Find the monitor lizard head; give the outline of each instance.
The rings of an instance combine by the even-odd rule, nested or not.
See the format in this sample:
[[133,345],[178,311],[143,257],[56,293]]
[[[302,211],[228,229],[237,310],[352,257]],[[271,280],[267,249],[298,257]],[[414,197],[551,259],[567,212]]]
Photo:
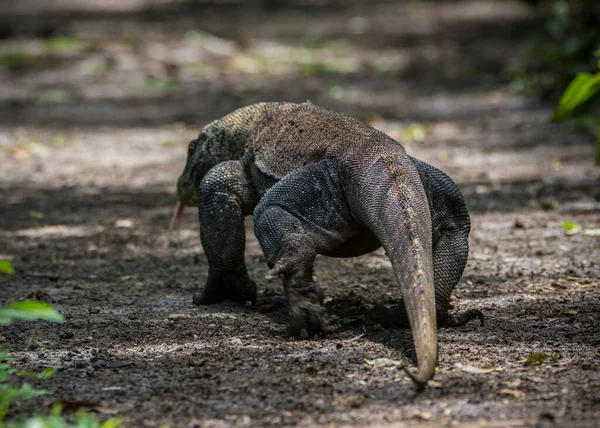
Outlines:
[[198,194],[200,182],[206,173],[212,166],[210,159],[208,148],[210,136],[204,129],[198,137],[190,142],[188,147],[187,158],[184,170],[177,181],[177,195],[179,200],[183,205],[190,206],[197,206],[199,202],[199,196]]
[[222,118],[214,121],[204,127],[197,139],[193,140],[189,143],[186,165],[177,183],[177,193],[180,203],[187,206],[199,206],[199,197],[198,193],[201,180],[211,168],[221,162],[240,158],[245,150],[246,144],[257,122],[263,112],[276,103],[259,103],[241,108]]

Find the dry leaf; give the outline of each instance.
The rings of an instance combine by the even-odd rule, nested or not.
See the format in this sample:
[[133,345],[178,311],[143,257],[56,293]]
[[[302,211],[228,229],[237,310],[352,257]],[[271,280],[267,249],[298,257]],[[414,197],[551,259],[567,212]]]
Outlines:
[[525,393],[522,392],[517,390],[509,389],[502,389],[500,392],[500,394],[511,395],[516,398],[520,400],[524,398],[525,397]]
[[478,374],[483,374],[490,373],[496,370],[497,369],[491,368],[480,368],[473,366],[468,365],[464,365],[460,363],[455,363],[455,367],[460,369],[462,371],[467,373]]
[[412,415],[412,418],[416,420],[428,420],[431,418],[432,414],[429,412],[420,412]]

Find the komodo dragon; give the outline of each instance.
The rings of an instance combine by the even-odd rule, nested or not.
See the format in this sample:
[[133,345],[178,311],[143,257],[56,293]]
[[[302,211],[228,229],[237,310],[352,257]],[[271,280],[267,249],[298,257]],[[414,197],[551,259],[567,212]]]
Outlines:
[[189,147],[186,166],[177,183],[179,202],[175,223],[179,221],[184,206],[199,206],[200,237],[209,263],[208,279],[203,291],[194,296],[194,304],[211,304],[227,299],[239,302],[256,301],[256,285],[249,277],[244,261],[245,241],[244,216],[253,214],[255,231],[270,269],[269,277],[282,277],[294,334],[300,337],[303,329],[310,335],[327,332],[329,327],[323,306],[323,293],[313,280],[313,264],[317,254],[335,257],[352,257],[372,252],[382,245],[391,261],[405,304],[378,312],[390,324],[412,326],[418,365],[417,374],[407,373],[421,387],[433,376],[437,357],[437,326],[459,326],[477,317],[484,321],[481,312],[472,310],[455,316],[448,313],[450,296],[464,269],[468,254],[469,216],[463,199],[455,183],[441,171],[408,155],[401,144],[365,123],[308,103],[301,104],[283,103],[260,103],[245,107],[207,125]]

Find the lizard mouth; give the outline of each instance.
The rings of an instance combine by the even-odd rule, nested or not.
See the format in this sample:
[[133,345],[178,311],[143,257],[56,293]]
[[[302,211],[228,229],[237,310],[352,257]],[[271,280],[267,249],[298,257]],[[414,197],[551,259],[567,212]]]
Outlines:
[[190,185],[188,181],[179,181],[177,188],[177,195],[180,203],[186,206],[198,206],[198,201],[199,199],[197,193],[193,190],[196,188],[192,185]]
[[184,206],[191,207],[197,207],[198,205],[198,199],[196,198],[192,198],[190,199],[184,200],[180,200],[179,203],[180,204]]

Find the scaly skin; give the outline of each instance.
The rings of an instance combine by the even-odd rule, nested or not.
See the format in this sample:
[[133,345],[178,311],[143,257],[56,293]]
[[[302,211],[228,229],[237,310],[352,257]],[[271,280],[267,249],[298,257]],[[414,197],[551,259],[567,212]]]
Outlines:
[[208,125],[190,145],[186,166],[178,181],[178,193],[181,203],[199,207],[201,240],[209,262],[209,278],[202,292],[194,296],[194,304],[208,304],[227,299],[242,302],[256,300],[256,286],[248,276],[244,260],[245,235],[244,216],[253,214],[256,234],[270,269],[270,275],[282,278],[290,312],[292,333],[298,337],[326,333],[330,330],[322,304],[324,294],[313,280],[313,265],[317,254],[346,257],[364,254],[383,246],[390,259],[402,294],[403,304],[392,307],[376,307],[371,316],[384,324],[412,326],[419,371],[407,374],[419,385],[424,385],[434,374],[437,355],[437,325],[462,325],[482,314],[476,311],[456,316],[448,314],[450,295],[462,274],[468,254],[469,217],[457,186],[442,172],[407,155],[402,146],[388,136],[366,124],[311,104],[261,103],[242,108]]

